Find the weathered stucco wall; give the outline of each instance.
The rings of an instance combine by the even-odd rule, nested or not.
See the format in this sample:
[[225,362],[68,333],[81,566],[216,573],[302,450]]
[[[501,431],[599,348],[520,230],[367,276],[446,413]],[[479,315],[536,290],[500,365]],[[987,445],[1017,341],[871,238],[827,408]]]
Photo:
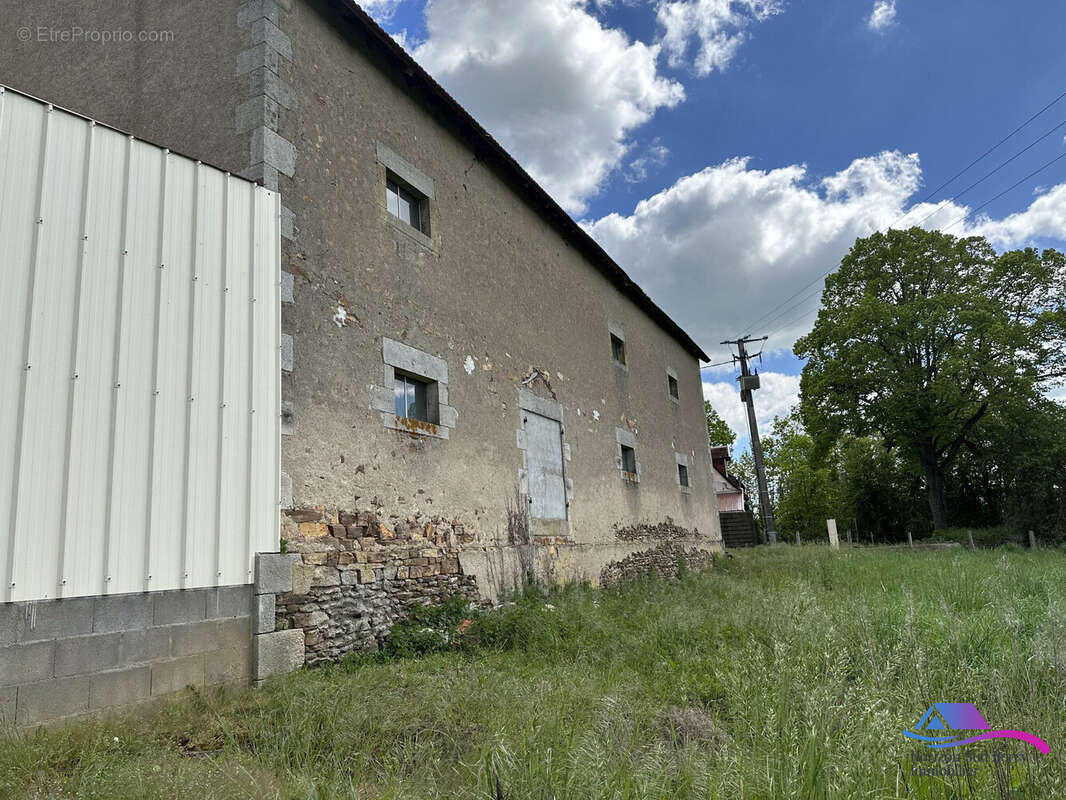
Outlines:
[[238,24],[238,0],[96,0],[90,4],[65,0],[36,0],[30,3],[7,0],[3,5],[4,26],[0,34],[0,82],[158,144],[241,175],[249,166],[249,131],[239,133],[235,124],[235,106],[248,95],[253,75],[236,69],[236,54],[251,46],[250,31]]
[[[294,506],[359,511],[375,500],[405,517],[411,508],[458,518],[479,544],[507,543],[509,503],[515,498],[523,455],[516,445],[518,387],[537,372],[533,387],[562,404],[573,491],[570,532],[577,545],[614,545],[614,524],[666,521],[718,539],[697,360],[594,269],[465,146],[401,90],[342,35],[343,24],[322,3],[297,3],[282,25],[293,45],[299,114],[283,117],[279,130],[298,150],[298,164],[289,194],[287,178],[280,185],[298,225],[285,267],[295,274],[295,303],[285,306],[284,329],[294,337],[294,362],[285,397],[292,403],[292,431],[284,448],[283,469],[292,477]],[[459,413],[448,440],[402,434],[385,428],[372,408],[372,387],[381,382],[381,337],[394,338],[447,361],[450,403]],[[380,142],[431,178],[435,188],[428,245],[395,222],[385,209],[384,169],[376,155]],[[625,482],[616,467],[616,426],[636,432],[640,485]],[[628,370],[612,364],[608,327],[613,321],[625,330]],[[679,491],[674,451],[688,454],[692,494]],[[667,367],[678,373],[680,404],[668,397]]]
[[[493,602],[532,571],[544,578],[609,582],[636,569],[668,569],[680,552],[695,561],[722,546],[704,424],[698,361],[589,263],[453,134],[402,88],[403,76],[387,77],[358,44],[365,36],[324,0],[246,0],[75,4],[44,0],[24,12],[26,26],[174,31],[173,41],[120,46],[5,41],[0,49],[0,81],[281,190],[283,209],[283,338],[282,535],[299,560],[300,582],[279,598],[279,626],[305,629],[311,660],[369,644],[413,603],[455,588]],[[519,387],[555,405],[561,413],[572,493],[565,523],[526,522]],[[407,345],[443,362],[447,375],[448,439],[387,429],[381,415],[384,338]],[[428,239],[393,219],[386,210],[384,153],[393,153],[433,182]],[[640,476],[637,485],[624,479],[616,463],[619,435],[635,437]],[[351,535],[347,522],[371,515],[394,536]],[[611,358],[609,329],[624,331],[628,366],[620,369]],[[677,533],[671,540],[626,537],[624,531],[659,524]],[[687,459],[691,491],[683,492],[677,481],[677,458]],[[667,370],[678,378],[679,402],[668,396]],[[329,620],[310,617],[324,601]],[[411,555],[415,546],[438,555]],[[397,545],[397,529],[412,537]]]

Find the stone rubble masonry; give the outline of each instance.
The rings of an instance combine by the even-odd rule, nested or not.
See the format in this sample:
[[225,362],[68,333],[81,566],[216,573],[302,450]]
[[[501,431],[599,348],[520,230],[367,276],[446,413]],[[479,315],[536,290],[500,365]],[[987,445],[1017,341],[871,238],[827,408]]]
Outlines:
[[252,677],[252,652],[253,586],[243,585],[222,587],[0,604],[0,727],[28,730],[42,723],[62,721],[101,711],[126,709],[179,692],[190,686],[247,685]]
[[[301,508],[283,511],[282,534],[299,559],[293,566],[291,591],[279,594],[276,601],[278,631],[302,630],[305,660],[308,666],[338,661],[351,651],[378,650],[394,625],[406,618],[414,604],[436,605],[454,595],[463,595],[475,604],[488,605],[490,600],[479,593],[476,577],[463,571],[460,555],[482,548],[459,519],[423,514],[408,516],[387,512],[376,496],[367,511],[347,512],[316,508]],[[667,521],[615,530],[619,542],[647,542],[648,547],[604,566],[599,580],[603,586],[653,573],[668,577],[676,576],[683,561],[690,570],[710,568],[716,541]],[[541,558],[551,562],[561,557],[560,542],[539,536],[536,543]],[[540,563],[535,571],[551,581],[552,563]]]
[[608,587],[623,582],[634,580],[646,575],[654,574],[666,579],[677,578],[682,568],[694,571],[706,571],[712,568],[715,553],[701,546],[707,543],[697,537],[691,537],[687,540],[681,538],[663,542],[653,548],[636,552],[619,561],[612,561],[604,566],[600,575],[600,586]]
[[290,547],[302,557],[295,570],[292,591],[277,597],[277,627],[282,630],[302,629],[307,665],[337,661],[351,651],[377,649],[395,624],[405,618],[413,604],[437,604],[454,595],[463,595],[475,602],[480,602],[475,576],[463,574],[459,559],[460,548],[471,543],[472,537],[459,521],[438,517],[392,519],[375,510],[353,513],[300,509],[284,512],[283,528]]

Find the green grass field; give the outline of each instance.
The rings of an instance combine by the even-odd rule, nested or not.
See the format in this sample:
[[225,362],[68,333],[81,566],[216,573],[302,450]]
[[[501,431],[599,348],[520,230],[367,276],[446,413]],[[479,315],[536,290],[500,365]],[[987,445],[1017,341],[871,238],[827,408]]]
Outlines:
[[[604,592],[574,586],[541,599],[534,593],[475,625],[477,645],[417,658],[358,662],[286,676],[255,692],[198,695],[172,704],[153,716],[96,722],[0,743],[0,797],[495,798],[749,798],[1066,798],[1066,555],[1057,550],[931,551],[798,549],[784,546],[739,554],[708,575],[689,574],[675,583],[646,582]],[[1030,758],[1013,766],[980,763],[972,779],[911,777],[911,742],[900,735],[935,701],[974,702],[994,728],[1016,728],[1038,734],[1052,746],[1050,756],[1012,739],[968,745],[956,751],[1026,753]]]

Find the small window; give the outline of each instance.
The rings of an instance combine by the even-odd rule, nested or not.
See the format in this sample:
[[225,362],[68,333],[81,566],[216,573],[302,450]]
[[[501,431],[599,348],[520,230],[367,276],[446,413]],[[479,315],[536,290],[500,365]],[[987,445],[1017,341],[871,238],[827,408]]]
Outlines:
[[677,464],[679,485],[682,487],[689,487],[688,467],[683,464]]
[[399,373],[395,374],[394,391],[395,415],[399,417],[429,422],[428,404],[427,399],[429,383]]
[[635,449],[625,445],[620,445],[621,453],[621,468],[624,473],[636,474],[636,466]]
[[625,343],[621,338],[611,333],[611,340],[612,356],[615,362],[623,365],[626,364],[626,360]]
[[668,375],[668,388],[670,397],[674,399],[679,399],[678,386],[677,380],[673,375]]
[[391,173],[387,173],[386,185],[387,191],[387,208],[390,214],[418,230],[422,233],[428,235],[428,210],[426,198],[410,190],[399,182]]

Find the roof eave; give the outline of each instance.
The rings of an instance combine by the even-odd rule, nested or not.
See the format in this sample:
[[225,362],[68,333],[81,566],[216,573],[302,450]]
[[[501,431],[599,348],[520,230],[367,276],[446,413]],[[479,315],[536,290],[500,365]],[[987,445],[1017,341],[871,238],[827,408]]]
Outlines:
[[493,137],[386,32],[353,0],[328,0],[332,5],[364,29],[368,36],[368,41],[378,45],[386,59],[392,63],[405,88],[452,128],[472,148],[479,159],[497,168],[498,174],[504,179],[567,240],[631,300],[685,348],[690,355],[702,361],[710,360],[701,347],[644,292],[587,232],[578,225]]

